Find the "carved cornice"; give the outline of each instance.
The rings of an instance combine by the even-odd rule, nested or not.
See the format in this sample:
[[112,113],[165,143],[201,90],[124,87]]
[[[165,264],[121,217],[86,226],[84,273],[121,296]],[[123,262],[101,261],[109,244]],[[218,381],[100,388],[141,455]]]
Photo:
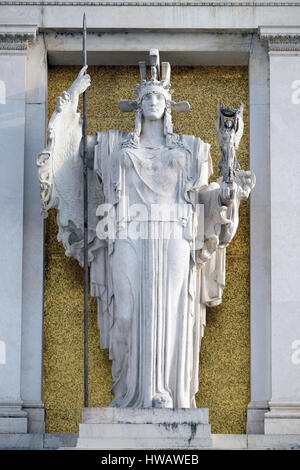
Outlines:
[[269,26],[267,27],[260,27],[260,37],[263,42],[266,43],[269,50],[269,52],[279,52],[300,51],[300,27],[296,26],[284,27]]
[[27,48],[28,42],[32,42],[36,39],[37,25],[22,25],[6,24],[2,24],[0,27],[0,50],[26,50]]
[[48,0],[44,1],[0,1],[0,5],[19,6],[74,6],[97,7],[101,6],[106,7],[117,7],[124,6],[129,7],[133,6],[154,7],[160,6],[173,7],[173,6],[188,7],[194,6],[201,7],[278,7],[300,7],[299,2],[285,1],[286,2],[278,1],[255,1],[257,0],[249,1],[200,1],[202,0],[194,1],[139,1],[76,1],[55,1]]

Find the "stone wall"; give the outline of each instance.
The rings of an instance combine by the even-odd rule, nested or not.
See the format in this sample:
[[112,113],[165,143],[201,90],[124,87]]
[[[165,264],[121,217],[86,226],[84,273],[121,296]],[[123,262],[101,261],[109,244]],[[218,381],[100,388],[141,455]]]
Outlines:
[[[202,344],[197,401],[198,406],[209,407],[212,433],[246,433],[246,409],[250,399],[249,372],[250,365],[249,312],[249,218],[248,203],[243,203],[240,212],[240,224],[237,235],[228,249],[227,266],[227,285],[222,306],[208,310],[206,333]],[[77,432],[83,405],[83,272],[75,261],[65,257],[62,245],[56,241],[55,213],[52,212],[46,224],[46,250],[44,316],[44,397],[47,432]],[[242,100],[245,105],[245,131],[237,156],[243,168],[248,169],[248,67],[172,67],[172,86],[175,90],[174,96],[177,101],[187,99],[191,105],[191,111],[185,115],[173,115],[175,132],[201,136],[204,141],[210,142],[216,179],[218,175],[217,162],[220,156],[214,132],[214,124],[218,99],[225,105],[237,106]],[[98,130],[121,129],[127,132],[133,128],[134,115],[121,114],[116,107],[119,99],[134,96],[131,92],[138,80],[138,69],[133,67],[92,67],[88,70],[92,77],[92,86],[88,92],[88,131],[91,135]],[[91,298],[90,303],[89,345],[89,368],[90,406],[107,406],[111,400],[110,388],[111,384],[110,367],[107,351],[100,350],[96,316],[96,302]],[[57,96],[69,87],[79,70],[77,67],[54,67],[49,69],[48,97],[49,117],[54,109]]]

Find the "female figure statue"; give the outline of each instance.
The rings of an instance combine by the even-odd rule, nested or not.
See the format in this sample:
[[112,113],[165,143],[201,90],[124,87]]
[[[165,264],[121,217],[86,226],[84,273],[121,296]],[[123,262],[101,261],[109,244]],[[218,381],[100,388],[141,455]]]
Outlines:
[[[136,100],[120,100],[119,107],[122,112],[136,111],[134,132],[127,134],[117,131],[100,132],[88,139],[89,179],[89,257],[92,295],[97,298],[101,347],[108,348],[112,366],[113,388],[114,399],[110,406],[144,408],[154,407],[175,408],[196,408],[195,395],[198,389],[198,370],[200,345],[205,325],[205,308],[220,304],[225,283],[225,263],[226,247],[234,236],[238,225],[238,209],[240,201],[248,196],[254,184],[254,174],[239,170],[228,171],[232,179],[209,184],[208,180],[212,173],[210,146],[198,137],[174,134],[172,126],[171,110],[182,112],[189,110],[188,102],[176,103],[172,100],[170,86],[170,65],[164,62],[160,68],[157,50],[150,50],[151,78],[147,82],[146,63],[140,63],[141,84],[136,87]],[[58,238],[63,242],[68,256],[73,256],[82,264],[83,257],[81,123],[77,108],[79,95],[90,85],[90,79],[83,68],[68,91],[62,94],[49,124],[49,143],[38,159],[43,215],[52,207],[57,208]],[[225,125],[223,108],[219,109],[217,132],[220,137],[230,129],[231,137],[223,140],[223,148],[232,146],[242,127],[242,113],[233,111],[234,121]],[[226,168],[227,157],[222,149],[222,168]]]

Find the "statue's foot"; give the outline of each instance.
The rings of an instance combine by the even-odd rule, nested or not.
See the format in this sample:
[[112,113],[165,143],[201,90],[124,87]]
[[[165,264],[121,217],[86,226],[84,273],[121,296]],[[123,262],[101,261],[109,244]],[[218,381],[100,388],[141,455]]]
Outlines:
[[173,408],[173,401],[169,394],[158,394],[154,396],[152,400],[152,406],[155,408]]

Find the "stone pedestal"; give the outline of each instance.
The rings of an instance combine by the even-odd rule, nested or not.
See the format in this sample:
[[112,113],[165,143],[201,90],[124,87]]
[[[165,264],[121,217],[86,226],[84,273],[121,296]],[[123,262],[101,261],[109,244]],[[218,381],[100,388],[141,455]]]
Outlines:
[[208,449],[212,447],[211,430],[208,418],[208,409],[204,408],[198,409],[138,409],[104,408],[84,408],[82,414],[82,424],[80,424],[79,436],[77,444],[77,449],[151,449]]
[[265,414],[265,423],[264,428],[265,434],[277,435],[278,434],[283,434],[300,435],[300,403],[289,403],[291,404],[285,402],[281,403],[270,402],[270,411]]
[[10,405],[8,404],[2,405],[0,402],[0,434],[5,433],[17,433],[21,434],[23,433],[27,433],[28,427],[27,413],[22,410],[22,403],[18,404],[15,402]]

